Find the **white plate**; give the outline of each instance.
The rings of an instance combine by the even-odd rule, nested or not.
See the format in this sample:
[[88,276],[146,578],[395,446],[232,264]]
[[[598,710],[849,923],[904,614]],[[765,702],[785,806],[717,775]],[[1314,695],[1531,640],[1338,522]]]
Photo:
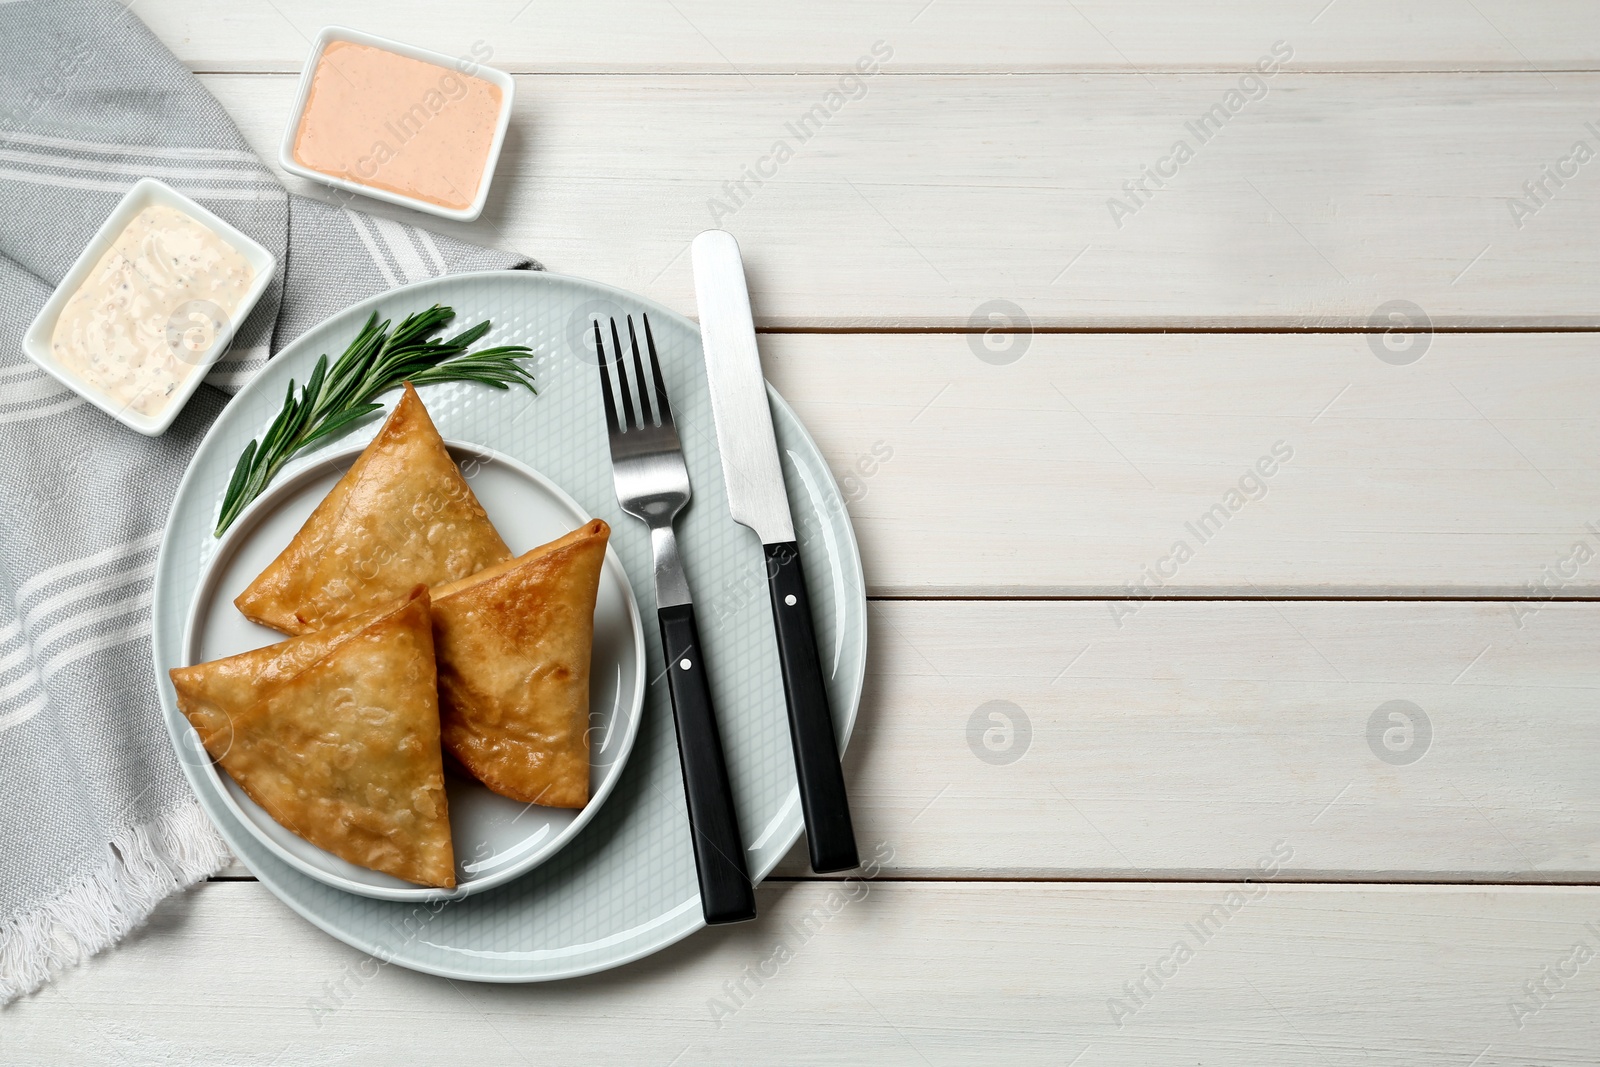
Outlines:
[[[392,318],[441,302],[458,310],[453,329],[492,319],[486,344],[525,343],[535,350],[539,396],[461,384],[419,390],[444,436],[477,442],[529,464],[560,484],[586,512],[612,524],[611,543],[648,618],[655,613],[647,530],[621,511],[615,497],[588,316],[649,312],[695,495],[679,524],[680,545],[697,606],[705,656],[750,872],[763,879],[793,845],[802,828],[761,544],[727,512],[697,326],[651,301],[592,282],[540,273],[513,271],[443,277],[415,284],[355,305],[305,334],[276,357],[225,409],[197,451],[174,502],[155,578],[153,650],[169,733],[178,744],[189,728],[176,710],[165,670],[183,661],[183,631],[191,602],[218,544],[209,532],[238,454],[277,414],[290,377],[302,380],[320,353],[339,354],[373,310]],[[663,682],[659,628],[646,623],[647,689],[637,743],[607,802],[564,849],[533,871],[491,890],[437,907],[375,900],[334,889],[288,865],[247,830],[209,776],[187,766],[196,795],[240,859],[293,910],[326,932],[387,962],[453,978],[501,982],[543,981],[590,973],[636,960],[703,927],[669,695]],[[867,620],[860,560],[844,502],[819,450],[786,404],[769,392],[787,487],[810,589],[823,670],[838,737],[848,739],[855,721],[865,666]],[[376,432],[377,416],[352,433],[351,444],[362,444]],[[861,854],[872,855],[877,842],[861,839]]]
[[[645,687],[643,630],[634,596],[618,559],[608,550],[596,606],[590,706],[591,754],[591,800],[579,811],[528,805],[497,795],[446,763],[446,783],[458,886],[453,890],[428,889],[348,862],[298,837],[275,820],[212,762],[192,729],[179,747],[180,756],[211,779],[243,826],[285,863],[329,886],[377,899],[411,901],[461,898],[500,885],[546,861],[591,821],[617,781],[637,734]],[[202,577],[189,618],[184,645],[189,664],[209,661],[284,640],[281,634],[246,620],[232,601],[280,553],[362,450],[347,445],[281,476],[234,522]],[[519,554],[582,526],[590,517],[554,483],[512,459],[469,443],[450,441],[451,451],[480,502],[514,554]]]

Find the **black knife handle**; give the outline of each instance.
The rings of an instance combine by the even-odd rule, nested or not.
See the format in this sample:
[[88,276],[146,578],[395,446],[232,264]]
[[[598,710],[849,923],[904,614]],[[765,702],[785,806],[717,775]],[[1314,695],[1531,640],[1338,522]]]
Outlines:
[[768,580],[787,703],[789,724],[812,869],[819,874],[857,867],[859,859],[840,761],[839,751],[820,664],[804,573],[796,541],[765,545]]
[[708,677],[692,603],[659,608],[658,616],[668,676],[704,917],[708,924],[732,923],[755,918],[756,907],[708,683]]

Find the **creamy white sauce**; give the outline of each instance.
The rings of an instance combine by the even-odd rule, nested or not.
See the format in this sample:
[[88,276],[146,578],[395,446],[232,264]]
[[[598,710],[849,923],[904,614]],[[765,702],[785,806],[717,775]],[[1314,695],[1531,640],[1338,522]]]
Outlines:
[[255,278],[255,270],[236,248],[198,220],[167,206],[150,206],[139,213],[121,233],[63,307],[52,335],[51,352],[62,368],[125,408],[150,416],[161,414],[172,396],[209,353],[217,335],[232,319]]

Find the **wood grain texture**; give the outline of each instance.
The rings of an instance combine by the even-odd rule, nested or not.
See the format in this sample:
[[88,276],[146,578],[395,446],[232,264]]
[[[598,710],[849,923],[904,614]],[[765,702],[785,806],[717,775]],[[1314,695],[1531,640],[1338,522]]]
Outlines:
[[944,72],[1090,71],[1248,69],[1276,38],[1295,42],[1307,68],[1336,70],[1595,69],[1600,60],[1600,18],[1592,4],[1568,0],[1529,4],[1506,0],[1431,0],[1399,6],[1379,0],[1305,0],[1291,4],[1245,0],[1195,6],[1160,0],[1051,2],[1047,0],[897,0],[869,5],[836,0],[802,5],[746,4],[728,0],[675,0],[674,4],[612,0],[575,6],[546,0],[502,0],[456,4],[444,20],[431,8],[368,0],[340,3],[335,11],[309,0],[253,0],[203,7],[174,0],[141,0],[136,11],[195,70],[297,71],[317,31],[330,21],[452,54],[463,54],[479,39],[494,48],[493,63],[513,72],[643,72],[700,73],[844,71],[875,38],[893,42],[906,70]]
[[1044,335],[1006,339],[1018,361],[998,367],[980,360],[981,335],[848,336],[770,335],[762,339],[767,372],[821,444],[841,484],[864,554],[868,587],[878,595],[1594,595],[1600,564],[1572,560],[1575,544],[1600,558],[1600,478],[1593,464],[1600,442],[1592,401],[1600,390],[1593,335],[1434,335],[1416,364],[1393,366],[1374,355],[1375,335]]
[[[1247,101],[1235,75],[977,76],[877,76],[847,100],[834,76],[525,76],[485,216],[441,229],[541,257],[553,270],[592,277],[692,310],[687,241],[715,223],[740,237],[763,327],[987,327],[979,307],[997,297],[1016,303],[1035,327],[1366,327],[1390,300],[1412,301],[1435,326],[1600,326],[1600,301],[1588,280],[1600,270],[1600,245],[1570,238],[1600,224],[1600,188],[1568,156],[1579,139],[1598,151],[1600,74],[1280,75]],[[204,77],[262,157],[275,160],[296,80],[289,75]],[[1574,174],[1529,215],[1513,218],[1510,204],[1549,164]],[[1188,124],[1231,101],[1241,109],[1203,143]],[[803,115],[831,99],[839,110],[794,134]],[[1148,165],[1175,174],[1159,189],[1141,176]],[[1194,155],[1180,167],[1170,153],[1182,138]],[[295,178],[290,188],[325,195],[327,187]],[[1148,197],[1123,187],[1144,180]],[[794,154],[780,164],[779,140]]]
[[[1600,854],[1600,799],[1593,786],[1593,754],[1600,743],[1600,680],[1591,651],[1600,639],[1600,604],[1547,605],[1520,621],[1507,604],[1315,602],[1075,602],[873,604],[870,682],[846,763],[861,842],[893,845],[895,872],[935,877],[1244,877],[1281,844],[1294,849],[1281,877],[1341,881],[1594,881]],[[793,856],[783,871],[803,872]]]
[[[1420,1062],[1503,1067],[1591,1064],[1600,999],[1592,962],[1571,962],[1575,945],[1599,948],[1600,890],[1297,887],[909,884],[881,881],[847,886],[794,882],[760,890],[761,919],[707,932],[608,975],[533,987],[472,985],[384,967],[314,930],[254,883],[211,883],[164,905],[150,925],[119,948],[8,1010],[0,1046],[10,1064],[325,1065],[350,1063],[523,1065],[610,1062],[653,1064],[1029,1064],[1159,1067],[1201,1064],[1414,1066]],[[1513,1007],[1548,966],[1569,973],[1519,1026]],[[1141,980],[1148,993],[1138,1004],[1126,987]],[[1157,988],[1145,968],[1168,972]]]

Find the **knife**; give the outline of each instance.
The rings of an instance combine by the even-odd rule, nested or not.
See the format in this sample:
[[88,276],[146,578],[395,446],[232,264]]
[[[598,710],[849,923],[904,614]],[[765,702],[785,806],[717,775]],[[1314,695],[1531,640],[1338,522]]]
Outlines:
[[692,244],[693,269],[709,389],[731,516],[762,539],[802,809],[813,871],[824,873],[854,868],[859,862],[834,728],[822,674],[805,580],[783,478],[759,356],[741,255],[735,237],[723,230],[706,230]]

